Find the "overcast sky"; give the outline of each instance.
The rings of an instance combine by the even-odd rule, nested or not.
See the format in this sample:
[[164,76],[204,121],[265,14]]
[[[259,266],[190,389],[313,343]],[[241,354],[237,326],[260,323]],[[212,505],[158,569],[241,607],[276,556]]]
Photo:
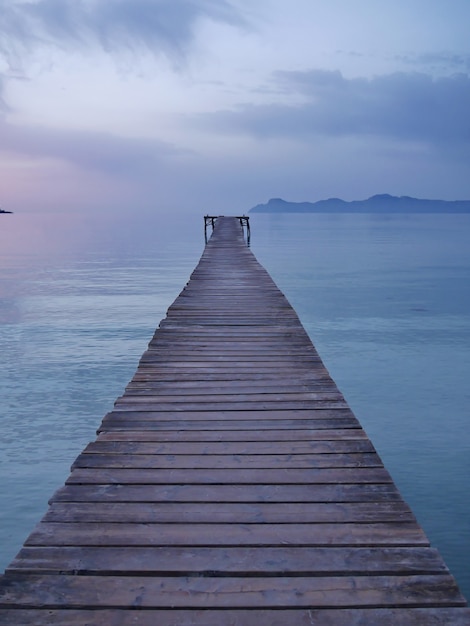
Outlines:
[[203,212],[246,212],[254,205],[275,196],[294,201],[315,200],[336,196],[349,200],[381,193],[431,198],[470,199],[470,0],[165,0],[0,0],[0,206],[16,211],[92,209],[105,211],[179,209]]

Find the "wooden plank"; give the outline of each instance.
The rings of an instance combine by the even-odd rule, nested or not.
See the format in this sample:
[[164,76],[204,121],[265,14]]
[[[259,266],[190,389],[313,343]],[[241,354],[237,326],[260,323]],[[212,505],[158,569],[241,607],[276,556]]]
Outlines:
[[150,503],[95,503],[53,503],[43,520],[47,522],[77,522],[166,523],[255,523],[259,524],[282,523],[325,523],[408,522],[416,521],[405,502],[393,502],[355,503],[282,503],[278,502],[266,503],[188,503],[183,507],[180,502]]
[[189,395],[182,394],[170,395],[163,395],[152,393],[137,395],[131,394],[120,397],[116,401],[116,405],[134,407],[146,405],[160,406],[163,411],[165,406],[171,405],[175,411],[187,407],[190,411],[192,406],[199,408],[210,405],[211,410],[226,407],[232,407],[242,409],[246,406],[247,409],[259,406],[261,411],[269,408],[310,407],[312,402],[344,405],[344,399],[339,393],[319,391],[301,395],[310,397],[298,397],[302,394],[242,394],[230,396],[225,394],[211,394]]
[[[162,363],[170,365],[199,363],[202,365],[207,362],[211,364],[222,364],[226,363],[231,364],[250,365],[258,365],[264,367],[279,369],[289,366],[294,366],[306,369],[313,362],[319,362],[321,358],[313,353],[309,354],[282,354],[277,351],[268,351],[261,353],[256,350],[250,353],[242,352],[227,354],[224,350],[213,354],[206,351],[198,352],[193,350],[189,350],[183,354],[168,351],[150,350],[143,353],[140,361],[151,361],[154,363]],[[276,361],[273,363],[273,357]]]
[[259,411],[259,419],[256,421],[250,418],[237,420],[228,418],[221,420],[217,412],[201,412],[197,415],[185,413],[184,415],[157,411],[115,411],[112,416],[105,417],[98,432],[104,432],[121,428],[127,428],[133,431],[165,430],[169,431],[182,430],[214,430],[218,432],[225,430],[234,431],[238,430],[242,431],[257,430],[257,426],[264,431],[272,430],[307,429],[311,430],[334,429],[337,425],[339,429],[358,429],[359,425],[355,417],[349,417],[305,419],[301,418],[293,419],[270,419],[269,413]]
[[386,523],[297,523],[287,524],[197,523],[86,523],[58,523],[40,522],[31,533],[24,546],[162,546],[166,545],[181,546],[259,546],[265,545],[342,546],[428,546],[429,542],[420,527],[414,522]]
[[155,383],[145,382],[133,382],[126,386],[125,395],[130,396],[156,395],[169,396],[194,396],[229,395],[239,394],[243,396],[254,395],[278,395],[296,396],[299,400],[298,394],[307,394],[329,392],[336,392],[335,386],[330,383],[322,382],[306,385],[293,385],[283,386],[283,381],[277,380],[267,382],[263,381],[256,383],[239,382],[229,386],[228,382],[220,381],[202,385],[192,381],[186,382],[159,382]]
[[139,442],[129,441],[103,441],[99,440],[88,444],[84,451],[85,454],[102,454],[167,455],[219,455],[223,454],[232,455],[278,455],[319,454],[332,455],[343,453],[371,453],[375,452],[373,445],[367,438],[349,439],[344,440],[340,439],[302,440],[285,441],[281,440],[261,441],[166,441]]
[[[233,342],[226,341],[208,342],[194,339],[185,341],[184,345],[175,344],[174,340],[165,342],[158,338],[150,343],[146,352],[164,355],[170,354],[175,357],[182,356],[193,356],[209,355],[230,357],[247,356],[253,356],[260,357],[264,355],[276,357],[281,356],[292,358],[299,356],[307,357],[319,365],[320,358],[317,352],[311,344],[304,343],[292,344],[291,342],[282,344],[278,342],[256,342],[252,340],[248,343],[239,341]],[[321,368],[326,374],[326,368]]]
[[10,577],[0,589],[0,605],[5,607],[13,604],[25,607],[39,605],[50,608],[70,607],[103,608],[114,607],[165,608],[169,609],[186,607],[209,608],[273,608],[300,607],[304,608],[359,607],[368,606],[379,607],[434,606],[441,602],[451,606],[465,606],[465,601],[450,577],[443,575],[390,576],[288,577],[265,578],[259,577],[224,577],[220,578],[202,577],[114,577],[100,576],[98,585],[94,576],[77,576],[31,575],[26,582],[23,577]]
[[421,609],[395,608],[313,609],[249,609],[213,610],[203,609],[141,610],[131,607],[127,610],[115,609],[0,609],[0,621],[6,626],[81,626],[131,626],[219,626],[224,623],[234,626],[377,626],[467,626],[470,621],[470,609],[441,607]]
[[180,401],[170,402],[160,402],[157,397],[142,398],[139,402],[134,398],[130,399],[122,398],[118,399],[115,404],[115,410],[137,410],[148,411],[158,407],[161,411],[188,412],[205,410],[210,411],[236,411],[243,412],[251,410],[264,411],[269,411],[283,409],[288,410],[318,408],[322,407],[326,409],[347,408],[346,402],[340,398],[335,398],[331,399],[325,398],[316,400],[304,401],[287,400],[285,401],[248,401],[218,402],[210,400],[203,400],[191,402]]
[[[258,369],[263,371],[264,375],[281,377],[289,367],[295,367],[300,376],[308,374],[310,366],[320,372],[324,369],[319,357],[312,356],[302,361],[297,362],[296,358],[289,359],[287,363],[280,362],[274,354],[270,360],[268,353],[261,361],[254,363],[248,355],[243,358],[236,357],[231,360],[221,361],[207,356],[194,361],[173,360],[167,363],[163,355],[159,357],[145,353],[139,362],[139,367],[144,373],[150,370],[163,371],[169,370],[182,371],[188,370],[189,373],[195,369],[205,367],[209,374],[211,369],[213,373],[227,371],[237,373],[246,368],[254,372]],[[175,337],[175,341],[180,341],[184,339],[183,337]]]
[[384,468],[378,468],[292,469],[288,468],[279,470],[273,469],[237,469],[225,470],[213,469],[173,470],[143,469],[139,470],[127,469],[94,469],[76,468],[68,478],[66,484],[175,484],[276,484],[302,484],[306,485],[319,484],[338,484],[385,483],[392,482],[390,475]]
[[343,399],[342,395],[333,387],[328,388],[322,386],[316,390],[306,392],[292,391],[281,393],[271,389],[263,389],[251,392],[240,391],[234,394],[229,394],[220,389],[218,392],[200,389],[199,393],[182,389],[179,393],[176,388],[166,392],[149,388],[137,390],[131,390],[118,400],[118,402],[125,401],[132,403],[148,402],[150,398],[154,403],[183,402],[187,403],[196,402],[213,403],[248,402],[274,402],[281,406],[283,402],[290,401],[300,402],[305,401],[315,401]]
[[230,420],[237,422],[244,421],[256,424],[263,420],[320,420],[342,418],[356,419],[348,406],[335,408],[321,407],[317,405],[313,409],[294,409],[284,410],[274,409],[267,411],[261,409],[225,410],[218,408],[208,408],[200,410],[185,410],[184,416],[178,415],[179,411],[170,409],[164,410],[160,409],[158,405],[154,405],[150,409],[140,406],[127,410],[116,407],[105,416],[104,420],[111,421],[122,419],[157,420],[174,420],[178,419],[191,420],[222,420],[226,422]]
[[[255,429],[255,423],[251,429],[230,430],[228,425],[222,422],[208,422],[196,423],[197,430],[194,422],[178,422],[173,430],[129,430],[125,432],[105,432],[100,435],[97,442],[171,442],[184,440],[188,442],[193,441],[242,441],[247,442],[286,441],[334,441],[359,440],[366,439],[366,433],[361,428],[331,428],[332,423],[325,424],[323,428],[297,429],[291,422],[282,430],[275,427],[280,425],[275,422],[270,430],[263,425]],[[209,427],[214,425],[214,431]]]
[[114,468],[137,469],[187,469],[191,470],[210,469],[268,469],[335,468],[382,467],[381,459],[374,453],[325,454],[261,455],[229,455],[203,454],[199,455],[169,454],[160,455],[130,454],[111,454],[80,454],[73,464],[73,469],[80,468]]
[[187,484],[163,485],[121,484],[103,483],[94,484],[69,484],[57,490],[49,502],[199,502],[316,502],[320,503],[327,502],[368,502],[401,501],[401,497],[395,485],[391,482],[387,483],[325,484],[309,484],[307,489],[305,485],[287,484],[253,484],[233,485],[227,484],[195,485]]
[[256,422],[252,420],[226,420],[222,421],[215,419],[198,420],[186,420],[186,415],[171,419],[160,419],[157,414],[152,414],[154,418],[148,418],[148,414],[143,413],[143,419],[129,417],[127,412],[117,412],[114,419],[106,418],[97,432],[101,436],[107,436],[112,440],[114,436],[119,437],[128,435],[132,439],[136,433],[146,434],[150,437],[158,431],[169,432],[179,432],[183,431],[191,437],[190,432],[197,432],[210,433],[214,427],[214,438],[220,437],[222,432],[236,433],[235,429],[237,425],[241,432],[258,432],[267,434],[272,430],[282,431],[288,436],[290,428],[294,429],[307,428],[311,431],[328,430],[336,427],[340,430],[346,429],[354,431],[359,430],[358,423],[355,418],[343,418],[324,420],[277,420],[261,419]]
[[147,381],[151,380],[172,383],[204,383],[204,386],[219,382],[232,382],[241,386],[244,383],[252,383],[256,385],[267,384],[272,385],[276,383],[280,385],[297,385],[324,380],[320,369],[298,370],[295,374],[286,369],[283,373],[275,369],[266,370],[259,368],[242,369],[233,367],[201,368],[192,368],[188,369],[168,367],[145,363],[140,365],[136,375],[139,379]]
[[86,547],[24,547],[9,567],[8,572],[62,573],[73,574],[104,575],[119,574],[133,576],[154,574],[187,576],[194,574],[207,576],[228,575],[247,576],[276,574],[314,576],[354,575],[366,571],[375,575],[389,575],[446,574],[447,570],[436,550],[420,547],[392,548],[388,547],[372,548],[330,547],[326,548],[296,547],[193,547]]

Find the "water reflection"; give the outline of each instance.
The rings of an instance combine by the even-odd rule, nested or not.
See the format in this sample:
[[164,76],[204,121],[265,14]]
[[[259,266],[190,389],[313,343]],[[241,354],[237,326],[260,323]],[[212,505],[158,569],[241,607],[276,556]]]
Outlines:
[[2,356],[0,431],[0,471],[3,479],[0,497],[0,570],[8,564],[46,508],[48,498],[64,481],[75,458],[89,441],[94,439],[96,428],[132,376],[138,361],[166,309],[182,289],[202,251],[202,244],[194,234],[196,218],[172,214],[162,221],[162,216],[118,216],[112,219],[99,216],[14,214],[0,232],[0,352]]
[[470,542],[470,499],[465,496],[470,469],[470,391],[468,385],[470,371],[470,215],[415,215],[411,216],[319,215],[254,215],[252,226],[257,235],[252,248],[294,306],[329,370],[368,433],[397,484],[433,543],[439,549],[466,596],[470,598]]

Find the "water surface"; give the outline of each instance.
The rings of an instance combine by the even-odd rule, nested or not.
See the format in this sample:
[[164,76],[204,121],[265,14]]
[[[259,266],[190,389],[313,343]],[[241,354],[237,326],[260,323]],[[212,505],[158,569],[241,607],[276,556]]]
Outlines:
[[[438,547],[466,595],[470,598],[470,504],[467,485],[470,477],[469,389],[470,353],[470,216],[306,215],[253,215],[251,247],[296,309],[327,366],[434,545]],[[202,215],[108,216],[16,215],[0,216],[0,352],[2,356],[0,435],[1,446],[0,541],[0,570],[9,563],[47,507],[47,500],[63,483],[74,459],[95,435],[95,431],[135,371],[138,360],[166,310],[184,286],[204,247]]]

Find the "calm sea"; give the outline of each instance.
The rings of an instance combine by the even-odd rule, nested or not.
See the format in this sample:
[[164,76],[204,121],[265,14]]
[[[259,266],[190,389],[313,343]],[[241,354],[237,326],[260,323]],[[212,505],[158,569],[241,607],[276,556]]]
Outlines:
[[[458,580],[464,594],[470,599],[470,384],[470,215],[389,215],[311,215],[253,215],[251,248],[295,307],[325,363],[375,445],[407,502]],[[159,215],[152,216],[40,215],[26,214],[0,215],[0,409],[0,571],[9,563],[47,507],[47,499],[63,483],[76,456],[94,436],[99,423],[131,377],[139,359],[165,311],[184,286],[204,247],[202,215]]]

